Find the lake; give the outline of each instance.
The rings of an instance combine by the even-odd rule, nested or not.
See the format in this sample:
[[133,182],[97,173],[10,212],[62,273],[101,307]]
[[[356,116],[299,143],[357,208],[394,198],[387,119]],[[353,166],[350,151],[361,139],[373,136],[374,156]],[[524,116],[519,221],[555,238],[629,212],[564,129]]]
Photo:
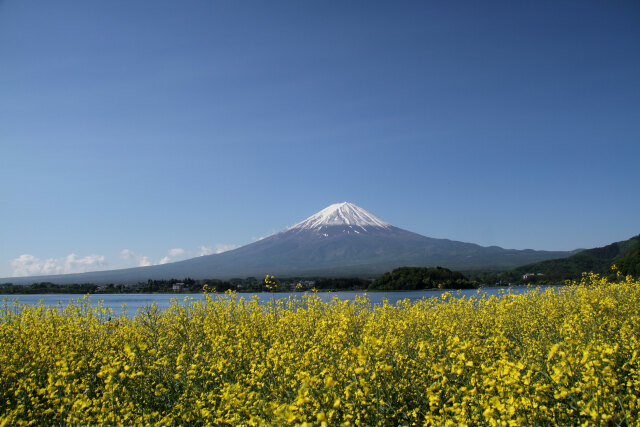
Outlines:
[[[329,301],[336,297],[341,300],[352,300],[358,296],[366,295],[373,304],[380,304],[386,300],[393,305],[401,300],[408,299],[413,301],[425,298],[438,297],[446,292],[450,292],[453,297],[468,297],[485,295],[488,297],[507,293],[518,294],[536,289],[530,286],[513,286],[504,288],[488,288],[460,290],[395,291],[387,292],[344,291],[334,292],[317,292],[317,296],[323,301]],[[203,294],[95,294],[90,296],[92,305],[97,305],[100,300],[105,307],[109,307],[117,314],[123,313],[123,308],[127,315],[133,316],[138,309],[157,303],[159,308],[164,309],[169,307],[173,298],[177,299],[181,304],[186,296],[194,300],[204,300]],[[63,294],[28,294],[26,295],[0,295],[0,299],[18,300],[21,304],[32,305],[41,302],[46,305],[68,304],[70,300],[75,300],[83,295]],[[238,296],[247,299],[257,296],[260,301],[269,301],[273,299],[287,298],[291,296],[302,297],[305,293],[300,292],[284,293],[275,293],[263,292],[261,293],[239,293]],[[224,297],[224,294],[213,294],[213,297]]]

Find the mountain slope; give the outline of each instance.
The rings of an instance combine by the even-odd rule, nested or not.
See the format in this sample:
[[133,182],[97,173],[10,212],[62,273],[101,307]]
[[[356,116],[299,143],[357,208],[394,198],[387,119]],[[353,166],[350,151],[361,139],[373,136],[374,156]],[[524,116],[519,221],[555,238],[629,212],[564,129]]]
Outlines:
[[521,276],[525,274],[543,274],[547,277],[570,278],[580,276],[582,272],[593,272],[601,274],[608,274],[610,270],[611,265],[619,260],[622,261],[625,270],[630,270],[634,269],[637,262],[637,254],[640,249],[640,234],[627,240],[617,242],[601,247],[584,250],[566,258],[550,260],[526,265],[517,268],[509,272],[517,276]]
[[640,246],[635,249],[629,252],[625,255],[617,259],[615,262],[616,265],[621,274],[625,276],[630,275],[637,278],[640,278]]
[[225,278],[254,276],[259,277],[269,274],[284,276],[317,276],[376,275],[401,266],[441,266],[453,269],[508,269],[521,265],[553,258],[565,257],[571,253],[525,250],[510,250],[497,247],[484,247],[474,244],[427,237],[398,228],[381,220],[374,215],[355,205],[346,202],[332,205],[281,232],[261,240],[228,252],[161,265],[128,269],[66,275],[3,279],[15,283],[32,283],[36,281],[50,281],[54,283],[126,283],[158,279],[191,277],[196,278]]

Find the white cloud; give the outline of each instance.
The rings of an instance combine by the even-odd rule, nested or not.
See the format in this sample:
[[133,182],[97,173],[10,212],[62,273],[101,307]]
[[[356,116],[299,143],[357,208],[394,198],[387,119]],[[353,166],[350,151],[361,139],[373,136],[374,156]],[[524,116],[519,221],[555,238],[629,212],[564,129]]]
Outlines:
[[135,253],[128,249],[123,249],[120,253],[121,258],[126,260],[130,260],[136,262],[138,266],[142,267],[156,265],[164,264],[175,261],[171,257],[178,257],[181,255],[185,254],[185,250],[181,248],[173,248],[167,251],[168,255],[167,255],[162,258],[157,262],[155,262],[148,256]]
[[199,247],[199,256],[222,253],[227,251],[235,249],[239,247],[239,245],[218,243],[211,246],[203,246],[205,245]]
[[107,265],[105,256],[93,254],[82,258],[77,255],[72,253],[65,257],[59,258],[50,258],[43,260],[28,254],[24,254],[10,261],[13,271],[13,277],[25,276],[78,273],[97,270]]
[[130,250],[128,249],[123,249],[120,253],[121,258],[124,259],[133,259],[137,256]]
[[199,247],[199,256],[203,256],[213,254],[214,252],[214,250],[213,246],[205,246],[203,245]]
[[173,248],[168,251],[168,253],[170,257],[174,257],[182,255],[185,253],[185,250],[181,248]]
[[137,254],[132,251],[128,249],[123,249],[120,253],[121,258],[127,260],[132,260],[136,262],[140,267],[153,265],[153,263],[149,257],[143,255]]
[[141,256],[138,261],[138,265],[142,267],[149,266],[153,265],[153,263],[149,257],[145,256]]
[[217,254],[221,253],[235,249],[239,247],[239,245],[229,244],[216,244],[215,247],[215,253]]

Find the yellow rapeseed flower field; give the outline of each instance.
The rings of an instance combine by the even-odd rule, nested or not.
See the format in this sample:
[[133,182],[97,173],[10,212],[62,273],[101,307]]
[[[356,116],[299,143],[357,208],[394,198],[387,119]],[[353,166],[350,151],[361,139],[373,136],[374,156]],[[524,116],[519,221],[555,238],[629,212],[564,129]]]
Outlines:
[[90,305],[86,297],[66,307],[24,306],[5,300],[0,315],[0,425],[281,425],[285,426],[418,425],[637,425],[640,418],[640,282],[629,277],[613,283],[594,275],[585,275],[582,281],[557,289],[539,289],[519,295],[481,298],[455,298],[450,295],[413,302],[373,306],[366,300],[323,302],[313,295],[299,299],[290,298],[264,303],[232,294],[173,305],[165,312],[152,305],[130,318]]

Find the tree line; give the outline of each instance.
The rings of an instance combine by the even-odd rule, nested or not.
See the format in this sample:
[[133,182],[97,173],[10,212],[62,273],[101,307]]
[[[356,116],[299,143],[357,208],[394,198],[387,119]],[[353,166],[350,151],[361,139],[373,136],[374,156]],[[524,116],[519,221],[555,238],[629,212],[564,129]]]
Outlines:
[[153,280],[131,284],[96,284],[92,283],[74,284],[56,284],[49,282],[40,282],[27,285],[17,285],[10,283],[0,284],[0,294],[101,294],[124,293],[200,293],[204,291],[214,293],[220,293],[228,291],[247,292],[283,292],[320,290],[324,291],[353,290],[366,290],[372,280],[360,278],[272,278],[273,285],[267,286],[264,279],[259,279],[255,277],[239,278],[234,278],[226,280],[214,279],[195,279],[188,277],[183,279]]
[[464,289],[476,287],[474,283],[461,273],[437,266],[439,267],[402,267],[389,272],[385,273],[373,281],[369,287],[372,290],[413,290],[436,289]]

